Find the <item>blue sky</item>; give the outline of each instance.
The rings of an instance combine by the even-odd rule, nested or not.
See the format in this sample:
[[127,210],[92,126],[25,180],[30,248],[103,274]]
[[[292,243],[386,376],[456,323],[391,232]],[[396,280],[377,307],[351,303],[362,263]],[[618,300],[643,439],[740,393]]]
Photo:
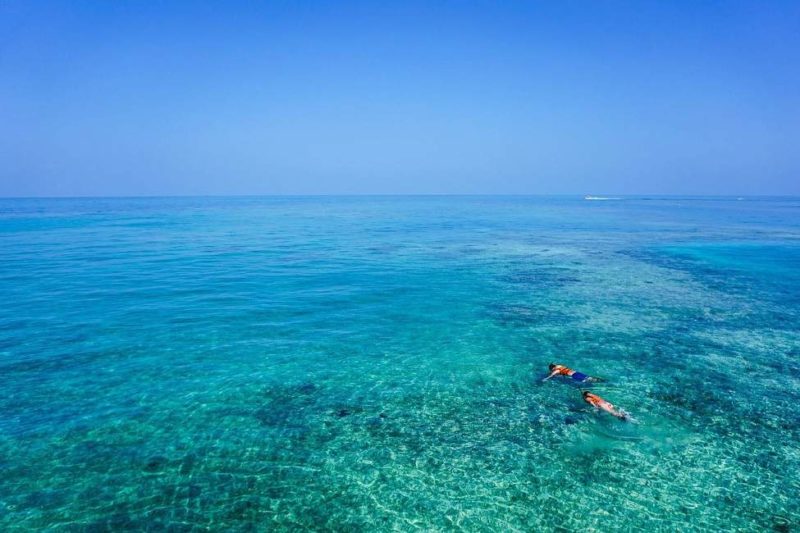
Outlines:
[[25,196],[233,194],[389,194],[393,193],[518,194],[800,194],[800,2],[647,2],[643,1],[465,2],[64,2],[0,0],[0,196]]

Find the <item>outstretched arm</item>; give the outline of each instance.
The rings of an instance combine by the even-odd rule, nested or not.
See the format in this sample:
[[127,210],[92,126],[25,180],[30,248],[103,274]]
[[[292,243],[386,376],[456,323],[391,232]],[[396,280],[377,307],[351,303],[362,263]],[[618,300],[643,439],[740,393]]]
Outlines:
[[556,371],[551,372],[548,376],[543,379],[542,378],[542,382],[546,381],[551,378],[558,374],[559,373],[556,369]]

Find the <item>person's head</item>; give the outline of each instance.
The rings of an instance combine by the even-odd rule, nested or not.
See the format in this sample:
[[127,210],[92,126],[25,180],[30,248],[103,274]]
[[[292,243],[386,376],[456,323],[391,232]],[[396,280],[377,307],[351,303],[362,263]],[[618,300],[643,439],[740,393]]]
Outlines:
[[557,365],[556,364],[551,362],[549,365],[549,368],[551,371],[554,370]]
[[591,392],[587,390],[586,390],[582,392],[583,399],[584,398],[588,398],[591,394]]

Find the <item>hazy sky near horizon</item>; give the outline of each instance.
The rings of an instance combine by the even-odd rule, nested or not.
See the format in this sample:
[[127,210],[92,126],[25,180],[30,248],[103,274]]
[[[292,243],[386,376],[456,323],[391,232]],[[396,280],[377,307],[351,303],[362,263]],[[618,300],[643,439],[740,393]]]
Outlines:
[[800,2],[624,2],[620,1],[486,2],[181,2],[0,0],[0,196],[231,194],[488,193],[511,194],[800,194]]

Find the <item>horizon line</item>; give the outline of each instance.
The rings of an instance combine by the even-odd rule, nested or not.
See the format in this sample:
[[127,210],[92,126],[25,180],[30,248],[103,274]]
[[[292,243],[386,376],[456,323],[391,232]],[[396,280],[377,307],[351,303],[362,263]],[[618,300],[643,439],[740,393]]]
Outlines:
[[266,197],[285,198],[365,197],[566,197],[575,197],[587,199],[619,200],[630,199],[665,198],[687,199],[700,198],[760,199],[771,198],[800,198],[800,194],[688,194],[666,193],[643,193],[621,194],[612,193],[598,194],[576,193],[311,193],[307,194],[287,193],[264,193],[260,194],[148,194],[116,195],[54,195],[10,196],[0,195],[0,200],[37,200],[124,199],[188,198],[262,198]]

